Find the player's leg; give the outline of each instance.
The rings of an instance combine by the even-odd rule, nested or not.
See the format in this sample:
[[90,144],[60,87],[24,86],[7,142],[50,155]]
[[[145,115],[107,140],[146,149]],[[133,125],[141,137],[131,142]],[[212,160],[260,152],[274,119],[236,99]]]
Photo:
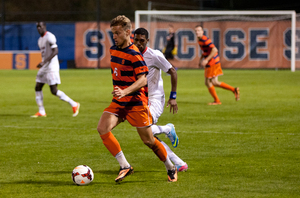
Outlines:
[[212,82],[215,87],[219,87],[224,89],[232,91],[234,93],[236,101],[237,99],[238,101],[240,97],[239,96],[239,88],[237,87],[235,88],[230,85],[227,84],[223,82],[219,82],[218,80],[218,76],[223,75],[222,69],[221,67],[221,63],[217,63],[219,64],[213,65],[212,70],[213,75],[211,75],[215,78],[212,78]]
[[179,138],[176,133],[175,128],[173,124],[170,123],[166,125],[152,125],[151,127],[153,134],[154,135],[158,135],[164,133],[169,138],[171,142],[173,147],[176,148],[178,146],[179,142]]
[[79,103],[74,101],[62,91],[57,89],[57,84],[53,84],[51,85],[50,86],[50,90],[52,94],[56,96],[60,99],[64,101],[69,103],[72,107],[73,111],[73,117],[77,116],[79,112],[80,105]]
[[130,165],[126,159],[124,154],[121,149],[119,142],[111,132],[112,129],[118,125],[121,121],[122,120],[113,114],[106,112],[104,112],[101,117],[98,124],[97,129],[98,133],[99,133],[103,143],[108,150],[116,159],[119,163],[120,167],[119,175],[118,176],[115,180],[117,182],[121,181],[127,176],[133,173],[133,169]]
[[36,102],[38,106],[39,110],[36,114],[31,116],[32,117],[46,117],[46,114],[45,109],[43,103],[43,94],[42,89],[44,85],[44,83],[36,82],[35,88]]
[[[172,143],[173,147],[177,147],[178,143],[179,143],[179,139],[175,131],[175,129],[174,125],[169,123],[170,124],[164,125],[152,125],[151,127],[153,135],[157,135],[162,133],[166,134]],[[159,99],[155,98],[149,98],[150,105],[149,106],[150,111],[153,119],[153,123],[157,123],[160,116],[163,113],[165,100],[164,96]]]
[[239,87],[233,87],[230,85],[223,82],[219,82],[218,79],[218,77],[214,77],[213,79],[212,77],[212,83],[215,87],[219,87],[224,89],[232,91],[235,95],[236,100],[239,100]]
[[206,76],[205,80],[205,84],[207,87],[209,91],[209,92],[214,99],[214,102],[208,104],[211,105],[216,105],[221,104],[221,103],[218,97],[214,86],[211,80],[211,78],[207,78]]
[[157,139],[162,143],[165,148],[167,152],[167,154],[170,159],[175,165],[176,166],[178,171],[180,172],[185,171],[188,169],[188,166],[186,162],[185,162],[174,153],[166,143],[161,140],[157,137],[154,137]]
[[157,156],[164,164],[168,172],[168,181],[173,182],[177,181],[177,170],[176,168],[170,160],[168,156],[165,148],[160,141],[159,141],[155,138],[154,137],[151,130],[151,127],[145,127],[141,128],[137,127],[137,132],[139,133],[140,137],[144,144],[148,146],[149,148],[153,150],[153,151]]

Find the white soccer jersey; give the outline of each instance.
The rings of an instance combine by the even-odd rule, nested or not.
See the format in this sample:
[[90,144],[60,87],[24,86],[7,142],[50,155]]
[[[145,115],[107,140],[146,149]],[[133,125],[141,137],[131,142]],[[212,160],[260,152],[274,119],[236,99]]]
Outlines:
[[[45,34],[38,39],[38,45],[40,49],[42,57],[42,61],[43,61],[52,54],[52,50],[51,48],[55,48],[57,47],[55,35],[48,31]],[[56,55],[48,62],[42,67],[40,69],[41,72],[48,72],[55,71],[59,71],[59,65],[58,56]]]
[[148,66],[149,72],[147,76],[148,82],[148,93],[149,99],[154,98],[160,98],[165,95],[164,94],[163,81],[161,75],[161,70],[165,72],[168,72],[171,67],[172,69],[172,66],[165,58],[163,54],[159,50],[155,50],[148,47],[147,47],[143,53],[143,56],[147,66]]

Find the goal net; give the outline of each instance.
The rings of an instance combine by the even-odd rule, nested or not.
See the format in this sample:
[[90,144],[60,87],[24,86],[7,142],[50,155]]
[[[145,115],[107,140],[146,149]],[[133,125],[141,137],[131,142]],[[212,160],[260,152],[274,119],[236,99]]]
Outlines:
[[300,27],[300,21],[296,21],[297,16],[295,11],[149,11],[137,10],[135,13],[135,29],[139,27],[144,27],[149,31],[150,35],[149,47],[163,51],[165,47],[167,39],[169,25],[173,25],[175,32],[175,44],[177,48],[177,53],[171,62],[175,67],[182,68],[197,68],[201,55],[201,51],[194,31],[195,25],[200,25],[203,27],[205,36],[209,37],[218,49],[221,62],[222,68],[269,69],[290,69],[294,72],[296,68],[300,68],[300,38],[300,28],[296,35],[296,23]]

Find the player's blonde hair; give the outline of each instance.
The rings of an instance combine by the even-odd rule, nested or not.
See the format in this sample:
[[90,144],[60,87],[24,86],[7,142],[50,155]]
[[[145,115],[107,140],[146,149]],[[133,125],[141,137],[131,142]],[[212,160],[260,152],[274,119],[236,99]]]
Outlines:
[[123,15],[120,15],[111,20],[110,27],[115,26],[123,26],[121,27],[125,30],[129,30],[127,29],[131,30],[132,27],[130,19]]

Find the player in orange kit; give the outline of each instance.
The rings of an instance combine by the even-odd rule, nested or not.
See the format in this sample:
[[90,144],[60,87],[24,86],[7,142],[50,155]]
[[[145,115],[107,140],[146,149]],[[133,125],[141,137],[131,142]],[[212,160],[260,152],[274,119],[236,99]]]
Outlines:
[[202,51],[203,52],[199,62],[199,67],[205,67],[205,84],[207,87],[210,93],[214,99],[214,102],[208,104],[211,105],[219,105],[222,103],[219,99],[215,90],[215,87],[219,87],[232,91],[234,94],[237,102],[240,98],[239,88],[237,87],[235,88],[223,82],[219,82],[218,80],[218,76],[223,75],[222,68],[221,70],[220,58],[218,54],[218,50],[212,42],[208,37],[204,35],[204,32],[202,26],[198,25],[195,28],[195,32],[198,39],[198,43]]
[[130,42],[131,28],[132,28],[130,20],[122,14],[112,20],[110,25],[115,45],[110,48],[111,60],[111,72],[113,80],[113,85],[114,89],[112,93],[113,97],[111,104],[104,111],[99,121],[97,128],[103,143],[113,156],[116,158],[120,165],[120,169],[118,177],[114,180],[117,182],[121,181],[127,176],[133,173],[133,168],[128,162],[123,152],[122,151],[119,143],[115,137],[111,132],[112,129],[125,120],[127,120],[132,126],[136,127],[138,133],[143,142],[153,151],[164,164],[167,170],[168,178],[169,183],[177,181],[177,169],[171,162],[163,145],[153,136],[151,128],[153,121],[148,105],[148,93],[147,80],[148,68],[138,48]]

